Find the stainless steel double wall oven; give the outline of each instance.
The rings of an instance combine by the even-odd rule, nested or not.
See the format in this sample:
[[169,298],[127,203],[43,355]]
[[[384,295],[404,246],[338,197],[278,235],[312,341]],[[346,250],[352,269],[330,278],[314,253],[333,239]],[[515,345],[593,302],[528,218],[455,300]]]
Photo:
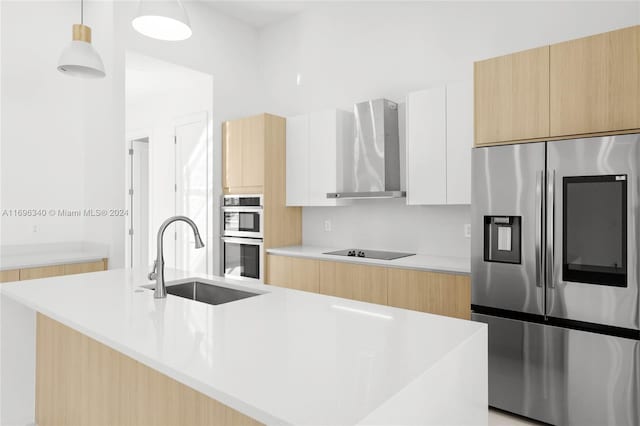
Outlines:
[[638,273],[639,261],[639,229],[640,134],[478,148],[474,148],[472,166],[472,318],[489,324],[489,405],[553,424],[592,425],[640,425],[640,326]]
[[238,279],[263,281],[264,275],[264,259],[263,240],[264,232],[263,195],[227,195],[223,197],[222,210],[222,261],[225,277]]

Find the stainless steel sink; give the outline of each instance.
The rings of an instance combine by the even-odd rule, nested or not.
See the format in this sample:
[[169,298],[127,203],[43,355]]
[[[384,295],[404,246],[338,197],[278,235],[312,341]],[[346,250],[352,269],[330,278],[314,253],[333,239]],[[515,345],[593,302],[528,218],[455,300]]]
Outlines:
[[[264,294],[259,292],[253,292],[227,287],[219,286],[214,284],[195,279],[187,281],[183,280],[177,282],[168,282],[166,286],[167,293],[176,296],[213,305],[217,305],[231,302]],[[155,289],[155,284],[143,286],[143,287],[151,290]]]

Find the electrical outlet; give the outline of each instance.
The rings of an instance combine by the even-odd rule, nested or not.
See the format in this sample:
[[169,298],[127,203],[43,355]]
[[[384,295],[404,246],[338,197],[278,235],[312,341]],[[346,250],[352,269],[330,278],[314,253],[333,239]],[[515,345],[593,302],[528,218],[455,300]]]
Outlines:
[[471,236],[471,225],[469,224],[464,224],[464,235],[466,238],[470,238]]
[[329,220],[325,220],[324,223],[324,231],[326,232],[330,232],[331,230],[331,221]]

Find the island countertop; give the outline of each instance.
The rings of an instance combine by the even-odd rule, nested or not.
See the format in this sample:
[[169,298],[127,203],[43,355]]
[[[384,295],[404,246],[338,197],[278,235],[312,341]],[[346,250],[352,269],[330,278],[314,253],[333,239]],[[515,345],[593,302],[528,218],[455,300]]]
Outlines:
[[[0,288],[3,295],[51,318],[265,424],[305,424],[410,423],[430,418],[429,410],[447,403],[457,423],[462,419],[474,424],[486,424],[486,328],[484,324],[264,285],[226,281],[218,277],[194,275],[216,281],[218,285],[264,292],[258,296],[214,306],[169,295],[166,299],[153,299],[153,291],[139,288],[148,283],[144,271],[113,270],[104,272],[58,277],[6,284]],[[464,406],[452,401],[440,401],[446,382],[453,383],[459,374],[467,376]],[[186,278],[184,273],[168,271],[167,279]]]

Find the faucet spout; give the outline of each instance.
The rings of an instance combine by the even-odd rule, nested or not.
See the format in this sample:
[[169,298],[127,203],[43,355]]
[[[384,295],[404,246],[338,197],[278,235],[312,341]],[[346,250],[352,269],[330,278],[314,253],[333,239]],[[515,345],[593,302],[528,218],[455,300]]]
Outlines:
[[160,227],[157,236],[157,256],[153,268],[148,277],[151,280],[155,279],[156,283],[154,293],[154,298],[166,298],[166,289],[164,275],[163,240],[164,232],[171,223],[178,221],[186,222],[193,229],[195,240],[195,248],[199,249],[204,247],[197,225],[189,218],[185,216],[174,216],[165,220]]

